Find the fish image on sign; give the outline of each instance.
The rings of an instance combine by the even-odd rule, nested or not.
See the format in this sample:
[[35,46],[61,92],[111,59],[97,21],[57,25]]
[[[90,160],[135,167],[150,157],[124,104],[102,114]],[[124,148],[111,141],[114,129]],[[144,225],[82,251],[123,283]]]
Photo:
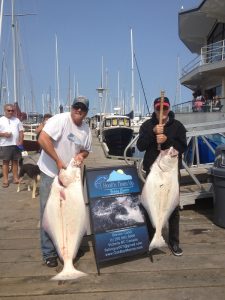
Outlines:
[[178,151],[171,147],[166,150],[161,150],[160,153],[155,161],[152,166],[149,174],[144,185],[141,196],[141,202],[148,214],[151,222],[156,231],[152,240],[149,246],[149,251],[155,248],[165,247],[166,243],[162,235],[162,230],[169,218],[174,209],[178,206],[179,202],[179,194],[178,171]]
[[76,162],[72,159],[67,168],[61,170],[58,176],[56,176],[53,182],[50,193],[44,212],[42,225],[44,229],[50,236],[57,250],[58,255],[63,261],[63,270],[51,279],[53,280],[74,280],[87,274],[84,273],[75,269],[73,264],[73,260],[76,256],[83,237],[87,229],[87,220],[85,204],[83,194],[81,168],[76,166]]
[[126,195],[122,196],[110,197],[106,199],[96,199],[91,201],[91,206],[94,231],[97,233],[109,230],[112,230],[129,227],[129,226],[142,225],[144,222],[144,216],[139,206],[140,202],[139,195]]

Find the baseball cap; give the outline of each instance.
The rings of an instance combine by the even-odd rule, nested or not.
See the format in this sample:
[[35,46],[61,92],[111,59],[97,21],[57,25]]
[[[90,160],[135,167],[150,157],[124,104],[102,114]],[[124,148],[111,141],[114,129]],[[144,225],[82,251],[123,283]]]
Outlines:
[[[159,97],[155,99],[154,102],[154,108],[156,108],[160,106],[161,98],[162,97]],[[170,107],[170,102],[168,98],[166,97],[164,97],[164,99],[163,106]]]
[[75,98],[73,102],[72,107],[74,107],[77,103],[81,103],[84,104],[88,111],[89,107],[89,101],[86,97],[80,96],[76,98]]

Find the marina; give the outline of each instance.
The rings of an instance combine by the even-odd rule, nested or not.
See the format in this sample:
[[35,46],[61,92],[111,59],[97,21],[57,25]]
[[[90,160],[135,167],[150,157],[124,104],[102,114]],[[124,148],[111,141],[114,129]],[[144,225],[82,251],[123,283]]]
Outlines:
[[[1,205],[0,220],[0,296],[1,300],[12,299],[44,299],[129,299],[134,297],[138,299],[223,299],[225,288],[225,230],[213,224],[213,211],[212,198],[196,200],[195,205],[185,205],[181,211],[180,232],[181,245],[184,252],[183,257],[174,257],[166,247],[159,251],[154,250],[151,257],[145,254],[139,256],[116,260],[106,264],[101,269],[101,274],[98,276],[95,260],[92,235],[85,236],[82,242],[82,248],[86,254],[75,262],[77,267],[89,275],[76,281],[58,282],[49,281],[51,277],[57,273],[62,266],[51,269],[44,266],[41,259],[39,233],[39,198],[31,199],[31,193],[23,189],[20,193],[16,193],[16,187],[12,182],[7,190],[0,187],[0,201]],[[86,168],[122,166],[127,163],[123,160],[107,159],[97,137],[93,139],[93,150],[86,162]]]
[[[225,64],[225,31],[224,2],[203,0],[198,7],[188,10],[181,10],[178,15],[179,25],[179,37],[186,47],[198,56],[183,68],[179,82],[193,92],[193,99],[180,103],[174,103],[172,108],[177,119],[186,126],[188,151],[183,155],[180,186],[180,245],[183,250],[183,256],[175,257],[167,247],[155,249],[150,253],[145,253],[123,257],[102,263],[100,270],[97,263],[96,246],[87,187],[86,172],[97,168],[117,170],[121,175],[121,169],[126,166],[135,167],[142,188],[145,181],[145,175],[142,168],[143,153],[137,152],[136,143],[140,126],[149,116],[142,116],[134,122],[124,112],[121,116],[111,115],[106,118],[106,100],[108,92],[103,83],[103,73],[101,80],[101,86],[98,90],[100,114],[93,107],[93,118],[89,120],[93,139],[92,151],[85,161],[85,166],[83,170],[85,203],[89,218],[88,231],[82,240],[81,247],[85,254],[74,261],[75,267],[88,275],[77,280],[59,281],[51,281],[52,277],[59,273],[63,267],[61,261],[56,268],[49,268],[43,263],[40,247],[40,220],[39,195],[34,200],[26,187],[26,178],[21,186],[21,190],[17,193],[17,185],[12,183],[12,173],[9,174],[9,188],[0,187],[0,300],[24,300],[66,300],[73,299],[80,300],[155,299],[159,300],[224,299],[225,291],[225,227],[216,225],[215,212],[215,190],[212,169],[216,155],[216,146],[225,145]],[[30,151],[39,151],[35,130],[40,120],[25,123],[24,149]],[[132,61],[132,80],[131,105],[134,109],[134,62]],[[50,91],[48,97],[42,99],[43,106],[50,106]],[[63,109],[59,96],[59,82],[57,82],[57,105]],[[31,161],[36,163],[39,153],[29,153]],[[164,234],[167,241],[168,229],[166,226]],[[118,74],[118,103],[120,97]],[[216,104],[214,100],[220,100],[220,105]]]

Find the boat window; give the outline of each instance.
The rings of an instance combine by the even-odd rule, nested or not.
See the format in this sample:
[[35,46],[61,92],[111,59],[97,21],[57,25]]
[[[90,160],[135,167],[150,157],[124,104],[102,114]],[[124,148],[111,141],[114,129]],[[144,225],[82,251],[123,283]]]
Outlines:
[[112,119],[112,126],[117,126],[118,124],[117,119]]
[[119,119],[119,126],[124,126],[124,119]]
[[107,120],[105,120],[105,125],[106,127],[110,127],[111,125],[111,120],[109,119]]
[[124,119],[125,125],[126,126],[130,126],[130,124],[129,119]]

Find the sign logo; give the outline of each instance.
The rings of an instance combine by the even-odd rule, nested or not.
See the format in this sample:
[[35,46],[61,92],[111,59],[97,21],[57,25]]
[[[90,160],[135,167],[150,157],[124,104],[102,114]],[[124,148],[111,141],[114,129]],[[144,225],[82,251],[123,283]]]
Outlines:
[[114,170],[108,175],[102,175],[98,176],[94,184],[96,189],[104,191],[110,190],[111,192],[116,189],[120,189],[118,190],[125,189],[129,189],[133,187],[134,187],[134,183],[132,179],[132,176],[130,175],[125,174],[123,170],[121,169],[117,169],[119,170]]

